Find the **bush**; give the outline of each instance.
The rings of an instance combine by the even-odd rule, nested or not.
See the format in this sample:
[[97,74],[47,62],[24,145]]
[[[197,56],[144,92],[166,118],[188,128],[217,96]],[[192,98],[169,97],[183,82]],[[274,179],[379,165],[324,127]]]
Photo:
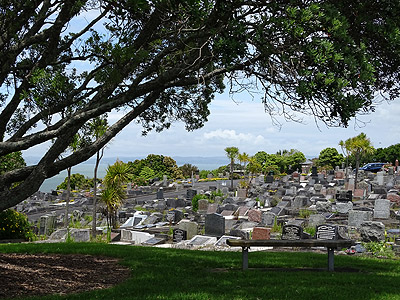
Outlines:
[[198,202],[200,199],[204,199],[206,195],[198,194],[196,195],[192,198],[192,207],[193,211],[197,211],[198,209]]
[[[86,179],[84,175],[77,173],[75,173],[71,175],[70,180],[70,184],[71,190],[82,190],[90,188],[94,186],[94,180],[92,179],[87,178]],[[65,190],[67,189],[67,185],[68,177],[66,177],[63,182],[59,185],[57,186],[57,190],[61,189]],[[99,182],[101,182],[101,179],[98,179]]]
[[31,240],[35,238],[35,236],[31,229],[31,227],[26,216],[23,214],[9,208],[8,210],[0,212],[0,239],[20,239]]
[[299,214],[300,218],[309,218],[309,217],[312,213],[312,211],[307,209],[300,209]]

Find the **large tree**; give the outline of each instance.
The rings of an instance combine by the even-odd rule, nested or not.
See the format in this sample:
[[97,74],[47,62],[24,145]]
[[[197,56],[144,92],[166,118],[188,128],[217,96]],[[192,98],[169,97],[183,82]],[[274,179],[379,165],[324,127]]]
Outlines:
[[339,154],[336,148],[329,147],[322,150],[321,151],[319,155],[317,163],[321,167],[329,166],[330,168],[335,169],[336,166],[341,166],[342,163],[344,159],[342,154]]
[[[132,121],[142,124],[144,133],[152,129],[163,130],[176,120],[184,121],[189,131],[201,127],[209,114],[208,105],[216,92],[222,91],[224,77],[232,92],[245,89],[252,92],[257,88],[268,112],[274,114],[277,107],[289,118],[293,117],[290,112],[310,113],[329,125],[348,125],[349,121],[358,114],[374,110],[373,100],[377,92],[391,100],[399,96],[400,37],[399,24],[400,2],[391,0],[351,1],[340,0],[298,1],[191,0],[187,1],[169,0],[152,1],[146,0],[103,1],[75,0],[10,0],[0,2],[0,157],[50,141],[49,147],[37,164],[0,174],[0,210],[15,205],[36,191],[44,180],[67,168],[90,158],[121,130]],[[90,120],[118,108],[123,117],[110,125],[104,135],[68,156],[58,159],[81,128]]]

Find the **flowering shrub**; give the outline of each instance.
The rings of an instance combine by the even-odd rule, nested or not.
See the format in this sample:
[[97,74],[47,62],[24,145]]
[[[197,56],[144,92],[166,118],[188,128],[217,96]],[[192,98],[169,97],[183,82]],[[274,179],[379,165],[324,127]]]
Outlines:
[[202,182],[206,182],[222,180],[228,180],[228,178],[209,178],[205,179],[200,179],[197,181]]
[[35,236],[31,229],[31,227],[26,216],[23,214],[11,209],[9,209],[4,211],[0,212],[0,239],[19,239],[32,240]]

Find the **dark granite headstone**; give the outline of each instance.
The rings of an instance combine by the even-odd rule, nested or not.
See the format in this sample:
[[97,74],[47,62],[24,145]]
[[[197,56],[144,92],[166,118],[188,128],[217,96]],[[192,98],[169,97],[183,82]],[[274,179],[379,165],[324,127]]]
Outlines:
[[274,179],[274,177],[270,175],[266,175],[264,181],[265,179],[265,183],[273,183]]
[[205,218],[205,234],[211,236],[221,236],[225,234],[225,221],[224,217],[220,214],[215,213],[213,214],[207,214]]
[[188,200],[192,200],[192,199],[197,193],[197,191],[192,189],[188,189],[186,195],[186,199]]
[[352,192],[351,190],[345,191],[339,190],[341,191],[337,191],[335,196],[337,201],[352,201],[353,195],[352,197]]
[[338,238],[338,228],[336,225],[324,224],[316,227],[316,238],[319,240],[337,240]]
[[300,240],[302,237],[303,231],[302,227],[295,225],[284,225],[282,229],[282,235],[281,239],[284,240]]
[[312,171],[311,176],[314,177],[318,177],[318,173],[317,168],[316,166],[312,166]]
[[178,229],[174,229],[173,232],[173,242],[178,243],[182,241],[183,240],[187,240],[187,232],[186,230]]
[[159,188],[159,190],[157,192],[157,199],[164,199],[164,197],[163,188]]
[[278,216],[280,216],[284,214],[284,209],[281,207],[276,206],[274,207],[269,211],[271,212]]

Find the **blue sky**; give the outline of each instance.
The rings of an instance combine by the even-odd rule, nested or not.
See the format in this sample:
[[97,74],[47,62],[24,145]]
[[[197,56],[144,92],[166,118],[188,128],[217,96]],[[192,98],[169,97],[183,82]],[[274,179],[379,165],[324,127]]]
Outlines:
[[[240,151],[253,155],[260,150],[270,153],[285,149],[296,149],[302,152],[308,157],[318,157],[320,151],[328,147],[336,147],[341,154],[341,150],[338,145],[339,141],[355,136],[363,132],[368,136],[375,148],[386,147],[399,143],[400,131],[400,101],[394,101],[389,104],[384,101],[376,109],[374,113],[358,117],[365,123],[364,127],[358,127],[363,124],[352,121],[348,128],[329,128],[319,121],[317,125],[312,117],[305,118],[303,123],[281,121],[281,128],[273,125],[270,116],[265,112],[261,101],[251,100],[249,96],[245,94],[238,95],[233,102],[228,93],[216,95],[215,100],[211,103],[209,120],[202,129],[190,132],[186,131],[183,123],[175,123],[171,128],[160,133],[152,132],[145,136],[141,136],[141,126],[135,123],[130,124],[112,140],[105,150],[104,157],[145,157],[149,154],[160,154],[170,156],[183,156],[187,157],[200,156],[204,157],[225,156],[224,148],[236,145]],[[47,145],[41,145],[24,152],[24,156],[41,156],[46,149]],[[109,115],[111,123],[115,122],[120,115],[119,113],[113,113]]]
[[[273,124],[269,115],[265,113],[261,101],[249,100],[249,96],[242,94],[236,97],[234,102],[227,93],[217,95],[210,107],[211,114],[208,121],[203,128],[192,132],[186,132],[183,123],[175,123],[170,129],[160,133],[150,133],[146,137],[141,136],[141,127],[136,124],[131,124],[116,137],[112,141],[105,151],[105,157],[146,156],[151,153],[172,156],[225,156],[224,147],[237,146],[240,151],[253,155],[258,151],[265,151],[272,154],[281,149],[296,149],[302,152],[307,156],[318,156],[320,151],[327,147],[335,147],[341,152],[338,142],[357,135],[362,132],[366,133],[375,148],[384,147],[399,143],[400,126],[398,121],[400,114],[400,102],[382,102],[372,114],[359,117],[366,125],[359,127],[362,123],[351,122],[349,128],[328,128],[321,122],[317,125],[312,117],[305,118],[303,123],[281,121],[282,127],[278,127]],[[116,118],[119,114],[113,114],[111,118]]]

